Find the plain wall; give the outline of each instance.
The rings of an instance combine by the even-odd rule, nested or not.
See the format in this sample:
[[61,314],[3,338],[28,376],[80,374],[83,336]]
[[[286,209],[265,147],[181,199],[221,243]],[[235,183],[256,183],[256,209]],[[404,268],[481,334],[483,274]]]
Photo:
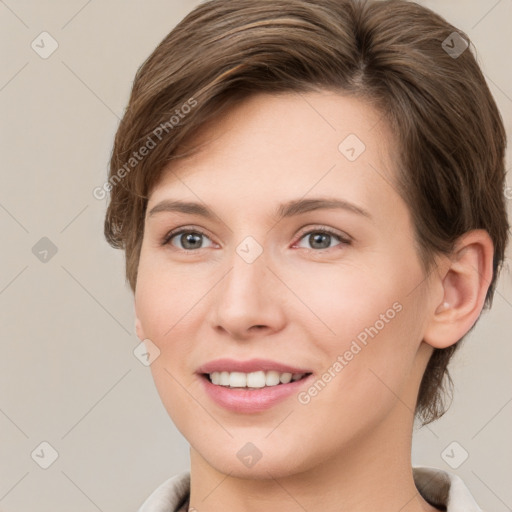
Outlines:
[[[0,230],[1,234],[0,301],[1,348],[0,367],[0,510],[7,512],[104,511],[117,512],[135,510],[156,486],[171,475],[189,468],[188,445],[169,419],[154,387],[150,372],[132,354],[139,341],[135,334],[132,295],[124,280],[123,254],[109,247],[102,236],[106,201],[93,198],[92,190],[105,182],[113,137],[128,100],[131,84],[137,68],[163,38],[198,2],[170,0],[50,1],[12,0],[0,3],[0,32],[3,59],[0,71],[1,145]],[[452,373],[456,387],[451,410],[440,420],[414,433],[413,464],[439,467],[459,473],[484,510],[503,512],[512,508],[512,451],[510,431],[512,415],[511,344],[512,291],[509,247],[507,265],[499,283],[492,311],[484,314],[452,362]],[[472,37],[480,63],[512,137],[511,1],[431,1],[419,2],[434,9]],[[45,30],[59,43],[56,51],[44,60],[30,45]],[[460,461],[467,451],[468,457],[456,470],[449,466],[446,454]],[[40,444],[47,441],[59,456],[46,470],[39,466],[51,460],[52,448]]]

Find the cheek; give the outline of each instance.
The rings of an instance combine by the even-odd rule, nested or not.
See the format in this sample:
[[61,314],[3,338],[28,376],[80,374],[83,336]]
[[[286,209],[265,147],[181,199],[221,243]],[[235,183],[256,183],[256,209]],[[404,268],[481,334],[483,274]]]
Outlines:
[[[377,324],[379,332],[399,315],[397,310],[404,299],[404,291],[407,287],[403,285],[403,280],[392,276],[397,272],[392,268],[384,268],[374,261],[367,264],[363,262],[344,261],[337,265],[332,263],[289,266],[279,270],[282,278],[294,292],[292,296],[289,291],[283,288],[283,299],[289,296],[289,303],[294,305],[299,323],[309,323],[310,328],[318,323],[318,341],[326,339],[326,335],[341,344],[360,335],[364,338],[364,330]],[[387,275],[387,280],[381,277]]]
[[413,388],[415,359],[421,340],[421,322],[417,314],[418,310],[418,303],[410,297],[402,297],[400,301],[395,301],[389,309],[389,300],[385,300],[376,308],[372,308],[374,316],[367,316],[364,324],[353,324],[352,330],[358,333],[343,340],[344,350],[333,350],[333,356],[337,353],[343,356],[344,366],[333,393],[343,397],[343,405],[345,409],[363,417],[371,410],[371,415],[375,421],[392,408],[399,397],[401,401],[413,411],[415,397],[409,394]]
[[310,310],[316,313],[321,323],[312,315],[307,315],[311,320],[309,326],[318,324],[311,339],[324,355],[323,360],[324,370],[337,376],[326,387],[332,389],[319,400],[325,399],[325,407],[338,396],[351,409],[358,410],[363,399],[363,409],[371,403],[378,407],[395,399],[394,392],[398,393],[408,376],[421,340],[422,318],[422,293],[410,293],[413,288],[414,280],[420,277],[419,270],[411,265],[408,269],[399,269],[396,262],[394,267],[385,268],[374,266],[365,268],[361,265],[341,269],[337,273],[327,266],[315,275],[301,276],[299,284]]
[[183,328],[187,321],[187,314],[205,293],[205,281],[163,261],[162,258],[156,258],[146,257],[142,252],[139,267],[135,298],[135,311],[144,331],[145,336],[158,345],[165,339],[173,336],[173,331]]

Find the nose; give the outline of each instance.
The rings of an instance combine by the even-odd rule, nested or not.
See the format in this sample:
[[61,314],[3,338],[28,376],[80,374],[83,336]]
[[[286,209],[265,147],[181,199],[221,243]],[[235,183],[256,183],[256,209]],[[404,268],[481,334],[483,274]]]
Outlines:
[[213,325],[215,329],[238,340],[246,340],[258,335],[268,335],[283,329],[285,322],[285,314],[283,301],[284,287],[273,271],[267,265],[265,252],[250,264],[236,253],[232,259],[232,266],[220,283],[215,288],[212,297],[213,309]]

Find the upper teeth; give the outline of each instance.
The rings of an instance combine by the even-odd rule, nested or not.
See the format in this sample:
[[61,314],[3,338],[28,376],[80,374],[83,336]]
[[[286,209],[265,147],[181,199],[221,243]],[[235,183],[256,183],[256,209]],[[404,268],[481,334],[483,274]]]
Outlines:
[[212,383],[217,385],[235,387],[261,388],[267,386],[274,386],[287,383],[298,380],[304,376],[304,373],[280,373],[276,371],[258,371],[249,373],[237,372],[217,371],[209,374]]

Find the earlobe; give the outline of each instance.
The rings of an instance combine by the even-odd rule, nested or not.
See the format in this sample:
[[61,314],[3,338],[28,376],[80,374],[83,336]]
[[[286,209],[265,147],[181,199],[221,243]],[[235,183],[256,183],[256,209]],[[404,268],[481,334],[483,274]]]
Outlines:
[[137,336],[142,342],[145,338],[145,336],[143,334],[142,326],[140,321],[138,317],[136,317],[135,320],[135,327]]
[[435,348],[445,348],[454,344],[462,338],[471,328],[477,320],[483,307],[488,288],[492,279],[493,243],[488,233],[483,230],[473,230],[460,237],[455,246],[444,274],[435,278],[440,279],[443,292],[443,297],[441,301],[432,305],[433,312],[426,327],[423,340]]
[[143,341],[146,337],[143,330],[141,322],[137,314],[137,308],[136,297],[134,294],[134,304],[135,326],[136,334],[140,341]]

